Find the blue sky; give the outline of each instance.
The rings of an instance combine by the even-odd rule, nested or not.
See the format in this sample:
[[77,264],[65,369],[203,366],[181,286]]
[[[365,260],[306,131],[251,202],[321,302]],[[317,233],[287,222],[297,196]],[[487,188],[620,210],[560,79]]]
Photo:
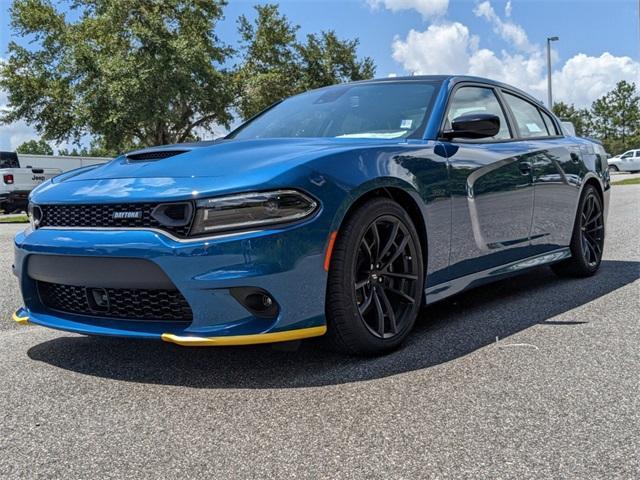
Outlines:
[[[546,36],[559,35],[561,40],[554,45],[554,88],[556,99],[587,106],[622,79],[640,83],[640,45],[638,0],[372,0],[326,1],[304,0],[286,0],[278,2],[282,10],[293,23],[300,25],[300,35],[333,28],[342,38],[360,38],[360,55],[372,56],[377,66],[377,76],[384,77],[391,74],[432,73],[470,73],[488,76],[514,84],[541,98],[545,98],[545,74],[544,45]],[[241,14],[253,17],[255,3],[268,3],[252,0],[230,0],[217,33],[222,40],[232,45],[237,42],[236,19]],[[20,123],[0,128],[0,149],[7,150],[35,135],[29,126]],[[8,43],[11,38],[8,13],[10,1],[0,0],[0,58],[6,57]],[[0,106],[6,105],[6,96],[0,91]],[[64,9],[68,2],[59,2]]]
[[[556,47],[561,62],[579,53],[597,56],[606,51],[618,56],[627,56],[640,59],[640,38],[638,32],[638,0],[512,0],[512,19],[523,27],[531,40],[543,44],[547,36],[558,35],[562,40]],[[382,8],[372,9],[366,0],[338,1],[293,0],[279,2],[282,11],[286,13],[294,23],[300,25],[302,34],[334,28],[344,38],[360,38],[360,52],[375,59],[380,77],[392,73],[405,73],[402,68],[391,56],[391,45],[396,34],[403,38],[410,29],[423,30],[431,21],[425,21],[414,9],[395,12]],[[472,0],[451,0],[444,20],[460,22],[468,26],[481,37],[481,46],[495,50],[510,47],[505,41],[493,33],[491,26],[474,15],[473,8],[480,3]],[[220,37],[231,42],[236,39],[235,20],[240,13],[251,16],[254,5],[261,2],[241,0],[232,0],[226,10],[226,19],[220,29]],[[491,2],[497,12],[503,12],[507,0]]]

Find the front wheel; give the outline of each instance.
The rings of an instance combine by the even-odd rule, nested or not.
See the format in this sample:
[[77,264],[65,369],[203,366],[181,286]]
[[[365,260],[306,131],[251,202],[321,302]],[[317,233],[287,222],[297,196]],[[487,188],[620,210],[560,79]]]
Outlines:
[[601,263],[605,237],[604,213],[603,204],[599,194],[594,186],[588,184],[583,191],[579,203],[570,246],[572,258],[558,263],[551,266],[552,270],[557,274],[561,276],[586,277],[596,273]]
[[365,203],[352,214],[338,233],[330,264],[326,305],[329,338],[338,349],[346,353],[366,355],[379,354],[397,347],[406,337],[415,323],[423,298],[424,271],[423,256],[417,231],[407,212],[397,202],[384,198],[376,198]]
[[619,170],[619,168],[615,165],[610,165],[608,168],[610,172],[618,172]]

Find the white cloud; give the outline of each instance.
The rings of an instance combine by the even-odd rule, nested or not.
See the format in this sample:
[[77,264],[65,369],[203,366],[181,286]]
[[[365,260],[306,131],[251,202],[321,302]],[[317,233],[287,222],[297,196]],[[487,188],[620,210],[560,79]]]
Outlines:
[[553,72],[553,80],[554,98],[579,105],[589,105],[594,100],[602,96],[612,89],[618,81],[625,80],[640,87],[640,62],[636,61],[629,57],[618,57],[606,52],[597,57],[589,56],[585,54],[578,54],[568,60],[559,71]]
[[506,17],[510,17],[512,12],[512,5],[511,0],[508,0],[505,6],[505,15]]
[[[512,44],[517,48],[524,51],[533,51],[536,47],[530,43],[526,33],[522,27],[510,21],[504,21],[498,16],[488,0],[477,5],[473,12],[477,17],[481,17],[493,24],[494,32],[500,35],[506,41]],[[509,3],[506,8],[511,15],[511,7]]]
[[444,74],[468,71],[471,53],[477,44],[477,37],[470,35],[469,30],[464,24],[456,23],[431,25],[425,31],[421,32],[411,29],[405,40],[396,37],[392,44],[393,58],[403,65],[405,69],[415,74]]
[[449,0],[367,0],[368,4],[373,8],[378,8],[383,7],[394,12],[405,10],[415,10],[421,14],[424,19],[431,18],[440,16],[446,13],[448,8]]
[[[520,88],[541,100],[546,99],[546,54],[544,49],[530,43],[525,31],[519,25],[501,20],[489,2],[485,1],[474,8],[474,13],[492,23],[496,32],[511,44],[515,52],[503,50],[498,52],[479,47],[479,38],[471,33],[467,26],[459,22],[431,25],[424,31],[410,30],[404,39],[396,37],[392,44],[392,56],[411,74],[468,74],[496,79]],[[554,100],[575,104],[580,107],[588,107],[595,100],[614,88],[616,83],[623,80],[640,84],[640,62],[627,57],[618,57],[606,52],[597,57],[578,53],[553,73]]]

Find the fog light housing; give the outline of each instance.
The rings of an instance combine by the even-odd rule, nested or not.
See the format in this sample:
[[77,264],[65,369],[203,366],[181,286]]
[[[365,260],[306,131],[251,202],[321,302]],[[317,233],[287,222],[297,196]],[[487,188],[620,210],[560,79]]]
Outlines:
[[275,300],[269,293],[262,289],[254,287],[235,287],[230,289],[231,295],[245,308],[253,315],[262,318],[276,318],[279,312],[279,306]]

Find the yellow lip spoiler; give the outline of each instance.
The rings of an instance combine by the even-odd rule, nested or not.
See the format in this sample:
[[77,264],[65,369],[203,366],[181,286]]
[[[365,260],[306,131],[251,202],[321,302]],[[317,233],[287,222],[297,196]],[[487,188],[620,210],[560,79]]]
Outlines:
[[180,336],[169,333],[165,333],[161,335],[163,341],[176,344],[183,346],[229,346],[250,345],[291,341],[320,336],[326,334],[327,326],[313,327],[277,332],[259,334],[230,336],[204,337]]
[[14,321],[20,324],[27,324],[29,320],[29,317],[27,316],[22,316],[17,313],[21,310],[17,310],[17,311],[13,313],[12,318]]

